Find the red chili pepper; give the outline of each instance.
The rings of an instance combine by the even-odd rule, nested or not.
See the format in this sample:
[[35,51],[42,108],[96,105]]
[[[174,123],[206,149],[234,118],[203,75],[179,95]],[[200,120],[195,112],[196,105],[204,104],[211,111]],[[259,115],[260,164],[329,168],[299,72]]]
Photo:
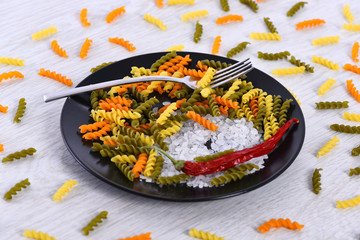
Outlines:
[[298,123],[299,119],[293,118],[287,122],[278,130],[276,134],[263,143],[250,148],[245,149],[224,155],[213,160],[206,162],[195,162],[185,161],[184,166],[180,169],[186,174],[194,176],[211,174],[216,172],[225,170],[232,167],[256,157],[262,156],[269,153],[273,151],[277,144],[290,126],[295,122]]

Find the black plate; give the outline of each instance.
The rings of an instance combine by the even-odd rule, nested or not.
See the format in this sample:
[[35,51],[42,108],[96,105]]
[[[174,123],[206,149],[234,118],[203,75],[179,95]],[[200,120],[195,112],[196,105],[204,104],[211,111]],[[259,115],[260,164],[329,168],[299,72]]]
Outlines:
[[[71,97],[66,100],[61,113],[61,131],[65,144],[70,152],[81,165],[92,174],[102,180],[124,190],[148,197],[166,200],[179,201],[195,201],[212,200],[235,196],[255,189],[260,187],[276,178],[290,166],[297,156],[303,144],[305,133],[305,126],[304,117],[299,105],[288,90],[278,82],[270,76],[257,69],[255,69],[247,74],[248,80],[252,82],[254,86],[262,89],[271,94],[281,95],[283,99],[287,99],[291,98],[294,100],[290,111],[290,118],[296,117],[301,122],[294,126],[291,131],[287,134],[286,139],[270,154],[265,164],[265,168],[238,181],[226,184],[221,187],[201,188],[192,188],[182,184],[161,187],[157,184],[141,181],[129,182],[109,159],[101,158],[99,154],[91,150],[91,143],[83,141],[77,128],[81,125],[90,123],[90,104],[89,99],[90,93],[84,93]],[[92,74],[82,81],[78,86],[82,86],[120,78],[129,75],[132,66],[144,67],[149,68],[151,64],[164,55],[164,52],[159,52],[132,57],[116,62]],[[235,63],[235,60],[213,55],[193,52],[179,52],[178,55],[183,55],[190,54],[194,66],[198,60],[207,59],[211,59],[229,63]]]

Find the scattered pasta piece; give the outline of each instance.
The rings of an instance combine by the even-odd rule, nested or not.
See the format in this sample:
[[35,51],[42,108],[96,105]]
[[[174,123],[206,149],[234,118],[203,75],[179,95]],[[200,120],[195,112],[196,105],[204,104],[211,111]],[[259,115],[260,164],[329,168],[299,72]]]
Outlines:
[[18,159],[27,157],[29,154],[30,156],[33,155],[36,151],[36,149],[34,148],[27,148],[29,149],[24,149],[20,151],[10,154],[2,159],[3,164],[4,162],[13,161],[14,159]]
[[312,58],[312,62],[317,63],[334,70],[337,71],[341,68],[340,67],[339,64],[336,64],[332,62],[334,61],[330,61],[327,59],[313,55]]
[[241,3],[245,5],[248,5],[252,10],[252,11],[256,13],[259,8],[256,2],[252,0],[239,0],[240,2]]
[[355,21],[355,20],[353,15],[350,9],[350,6],[347,4],[345,4],[343,10],[344,15],[350,24],[351,23]]
[[132,43],[129,42],[129,41],[122,38],[114,37],[116,38],[109,38],[109,42],[110,42],[120,45],[124,46],[125,48],[132,52],[132,51],[136,50],[136,46],[135,48]]
[[20,117],[21,118],[22,118],[24,114],[26,108],[26,104],[27,104],[25,100],[25,98],[21,98],[19,101],[17,110],[15,115],[14,118],[13,122],[20,123],[21,121]]
[[167,51],[169,52],[174,51],[181,51],[186,47],[182,44],[178,44],[180,45],[175,45],[171,47],[164,51],[168,52]]
[[163,1],[165,0],[156,0],[156,4],[158,8],[162,8],[164,5]]
[[72,180],[68,180],[61,186],[53,196],[53,200],[56,202],[63,199],[61,198],[66,195],[70,190],[71,188],[77,184],[77,181]]
[[355,25],[353,24],[343,24],[342,30],[343,29],[345,29],[349,31],[360,31],[360,24]]
[[222,8],[222,10],[226,12],[230,11],[230,6],[229,8],[228,0],[220,0],[220,4]]
[[0,152],[3,152],[4,151],[3,144],[0,144]]
[[326,23],[324,20],[320,19],[311,19],[313,20],[308,20],[301,22],[297,23],[296,26],[296,30],[302,30],[306,28],[310,28],[314,27],[319,26]]
[[351,95],[359,102],[360,102],[360,95],[359,90],[357,90],[352,82],[354,80],[348,80],[346,81],[347,85],[347,88]]
[[355,73],[360,74],[360,68],[355,65],[347,64],[346,63],[343,67],[343,69],[354,72]]
[[103,211],[99,214],[88,223],[82,230],[86,236],[89,235],[89,232],[95,229],[93,228],[99,225],[98,224],[102,222],[102,220],[107,218],[108,211]]
[[121,238],[117,240],[150,240],[152,239],[150,235],[151,235],[151,232],[150,232],[143,234],[130,237],[125,238]]
[[51,43],[51,48],[54,50],[55,54],[56,52],[59,56],[67,58],[69,56],[65,53],[67,52],[59,46],[57,42],[57,40],[53,40]]
[[314,73],[314,67],[310,66],[311,65],[304,63],[306,62],[301,62],[301,60],[297,59],[293,56],[291,56],[291,58],[289,60],[290,63],[299,67],[302,66],[304,66],[306,71],[312,73]]
[[187,114],[188,117],[199,123],[210,130],[214,131],[214,132],[219,128],[215,124],[210,122],[209,120],[205,119],[205,117],[202,117],[198,114],[193,111],[188,111]]
[[307,5],[307,2],[299,2],[297,3],[290,8],[287,13],[287,17],[292,17],[295,13],[299,11],[302,6],[303,8],[306,3]]
[[90,47],[92,45],[93,41],[87,38],[86,39],[81,48],[80,52],[79,56],[80,54],[80,58],[84,59],[87,55]]
[[331,102],[321,102],[315,103],[316,105],[316,109],[333,109],[348,108],[348,101],[342,101],[344,102],[338,101],[333,101]]
[[287,57],[291,55],[290,52],[286,51],[275,53],[265,53],[258,51],[258,58],[261,58],[265,60],[273,60],[284,59],[282,58],[287,59]]
[[122,7],[115,9],[109,13],[106,17],[107,24],[108,22],[109,24],[113,22],[115,18],[116,18],[125,13],[126,12],[125,10],[125,6],[122,6]]
[[200,41],[203,31],[203,26],[197,21],[196,25],[196,29],[195,30],[193,39],[195,43],[198,43]]
[[36,230],[32,230],[26,229],[24,233],[23,234],[24,237],[35,239],[42,240],[56,240],[55,238],[46,233],[40,232],[42,231],[37,232]]
[[226,239],[222,237],[218,237],[216,234],[212,234],[208,232],[204,232],[203,230],[198,230],[194,228],[193,228],[189,231],[189,235],[196,238],[206,240],[224,240]]
[[3,79],[4,80],[12,78],[24,78],[24,75],[21,73],[17,71],[11,71],[9,72],[0,74],[0,81],[1,83]]
[[223,24],[231,22],[242,21],[243,21],[243,17],[240,15],[228,15],[226,16],[217,18],[216,20],[216,24]]
[[352,199],[341,201],[336,201],[336,208],[341,208],[345,209],[349,207],[353,207],[359,205],[360,203],[360,195]]
[[332,78],[329,79],[323,84],[321,86],[318,90],[318,95],[324,95],[336,82],[336,80]]
[[30,183],[28,179],[29,178],[27,178],[23,180],[18,183],[13,187],[4,195],[4,199],[9,200],[11,200],[13,195],[16,195],[18,191],[20,191],[23,189],[21,188],[26,188],[26,187],[31,184]]
[[285,68],[276,69],[271,72],[272,74],[279,75],[286,75],[295,74],[304,73],[305,69],[305,67],[303,66],[299,67]]
[[163,31],[165,31],[167,28],[167,26],[163,24],[163,20],[162,22],[159,18],[155,18],[155,17],[151,15],[146,13],[144,16],[144,19],[149,22],[157,26]]
[[67,79],[66,76],[62,76],[61,74],[57,74],[55,71],[51,72],[50,70],[46,70],[43,68],[41,68],[39,73],[37,73],[41,76],[47,77],[58,81],[68,86],[71,86],[73,84],[71,79]]
[[320,190],[322,189],[321,186],[321,181],[320,183],[321,178],[321,174],[318,172],[324,169],[320,168],[319,169],[315,169],[313,173],[312,179],[313,191],[315,194],[319,194]]
[[268,28],[271,33],[278,33],[276,28],[273,23],[270,19],[269,17],[266,17],[265,16],[264,21]]
[[292,95],[296,100],[297,101],[300,106],[301,104],[301,102],[300,101],[294,93],[288,88],[286,88]]
[[354,113],[350,114],[349,112],[344,112],[343,118],[346,120],[353,121],[355,121],[360,122],[360,114],[356,114]]
[[358,63],[359,61],[359,42],[355,42],[353,45],[351,53],[351,56],[354,62]]
[[26,60],[18,59],[20,58],[4,57],[0,57],[0,64],[15,65],[20,66],[24,66],[24,61]]
[[214,54],[214,55],[219,53],[219,51],[221,43],[221,36],[217,36],[214,41],[212,49],[212,54]]
[[172,5],[185,4],[193,5],[195,2],[195,0],[168,0],[168,5]]
[[340,132],[352,134],[360,134],[360,126],[354,126],[339,124],[334,124],[330,125],[330,128],[335,131]]
[[250,45],[250,42],[243,42],[239,44],[235,47],[228,51],[227,56],[229,58],[233,57],[233,56],[242,51],[246,48],[249,43]]
[[279,218],[281,219],[272,219],[262,225],[258,227],[258,231],[259,231],[262,233],[264,233],[270,230],[271,226],[273,228],[278,228],[283,227],[287,228],[291,230],[300,230],[305,226],[293,221],[295,222],[291,222],[291,220],[287,218],[288,219]]
[[315,45],[326,45],[331,44],[338,43],[340,38],[339,36],[328,36],[330,37],[317,38],[312,41],[312,44]]
[[40,31],[33,34],[32,33],[32,38],[33,42],[35,40],[40,40],[48,37],[56,33],[57,32],[57,28],[55,26],[51,26],[53,27],[50,27]]
[[359,156],[360,154],[360,144],[359,146],[352,149],[351,155],[354,156]]
[[92,24],[88,22],[87,17],[87,9],[85,8],[81,10],[80,15],[80,20],[84,27],[88,27]]
[[210,13],[206,10],[197,10],[199,11],[195,11],[191,12],[181,15],[181,20],[184,22],[189,21],[187,20],[195,19],[195,18],[207,16]]
[[281,36],[276,33],[259,33],[254,32],[250,33],[250,38],[256,40],[281,40]]
[[318,151],[317,157],[318,159],[321,155],[322,156],[326,155],[329,151],[335,147],[340,140],[339,140],[336,135],[335,137],[334,137],[329,141]]
[[355,167],[357,168],[351,169],[349,171],[349,176],[358,175],[360,175],[360,167]]

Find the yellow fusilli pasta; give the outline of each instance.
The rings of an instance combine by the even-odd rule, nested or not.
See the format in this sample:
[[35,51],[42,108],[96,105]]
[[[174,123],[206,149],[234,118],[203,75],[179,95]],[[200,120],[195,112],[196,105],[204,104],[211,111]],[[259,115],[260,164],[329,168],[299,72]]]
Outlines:
[[327,36],[329,37],[317,38],[312,41],[313,46],[314,45],[324,45],[338,43],[340,38],[340,36]]
[[165,31],[167,28],[167,26],[163,24],[163,21],[159,20],[161,19],[155,18],[155,17],[151,15],[146,13],[144,16],[144,19],[149,22],[157,26],[162,30]]
[[181,19],[183,22],[193,19],[200,17],[206,16],[210,13],[206,10],[197,10],[199,11],[195,11],[191,12],[181,15]]
[[350,114],[349,112],[344,112],[343,118],[346,120],[353,121],[355,121],[360,122],[360,114],[356,114],[354,113]]
[[327,154],[331,149],[335,147],[340,140],[339,140],[336,135],[335,137],[334,137],[329,141],[318,151],[317,158],[320,158],[318,157],[323,156]]
[[317,63],[334,70],[337,71],[341,68],[340,67],[339,64],[336,64],[332,62],[334,61],[330,61],[327,59],[313,55],[312,58],[312,62]]
[[336,82],[336,80],[332,78],[329,79],[323,84],[321,86],[318,90],[318,95],[324,95]]
[[354,25],[356,24],[343,24],[342,30],[343,29],[345,29],[349,31],[360,31],[360,24]]
[[304,73],[305,69],[304,65],[299,67],[283,68],[276,69],[271,72],[272,74],[279,75],[286,75],[295,74]]
[[276,33],[259,33],[254,32],[250,33],[250,38],[256,40],[281,40],[281,36]]
[[204,232],[203,230],[198,231],[197,229],[193,228],[189,231],[189,235],[196,238],[206,240],[224,240],[226,239],[222,237],[218,237],[216,234],[212,234],[208,232]]
[[77,181],[72,180],[68,180],[61,186],[53,196],[53,199],[54,201],[58,201],[62,199],[62,197],[66,195],[70,190],[73,186],[77,184]]
[[156,121],[156,123],[157,123],[161,125],[165,124],[166,121],[170,115],[172,113],[177,109],[176,102],[172,103],[166,108],[166,109],[159,117]]
[[24,66],[24,60],[17,58],[8,57],[4,56],[6,57],[0,57],[0,64],[15,65],[20,66]]
[[188,4],[193,5],[195,2],[195,0],[168,0],[168,5],[172,5],[183,4]]
[[148,158],[144,171],[144,176],[147,177],[151,177],[152,173],[154,171],[155,161],[156,163],[156,158],[154,158],[158,155],[157,152],[153,149],[152,149],[149,154]]
[[197,85],[201,87],[201,88],[205,88],[208,87],[216,72],[217,71],[213,68],[211,67],[210,66],[204,75],[197,83]]
[[344,15],[350,24],[351,23],[355,21],[355,20],[353,15],[351,11],[350,10],[350,6],[347,4],[345,4],[343,10]]
[[42,240],[57,240],[54,237],[50,236],[46,233],[40,232],[42,231],[37,232],[36,230],[32,230],[26,229],[24,233],[23,234],[24,237],[35,239]]
[[360,195],[352,199],[341,201],[336,201],[336,208],[343,208],[345,209],[349,207],[353,207],[359,205],[360,203]]
[[175,45],[171,47],[164,51],[170,51],[168,52],[177,51],[181,51],[186,47],[182,44],[178,44],[180,45]]
[[32,34],[32,40],[40,40],[48,37],[56,33],[57,32],[57,28],[55,26],[55,25],[51,27],[45,29]]

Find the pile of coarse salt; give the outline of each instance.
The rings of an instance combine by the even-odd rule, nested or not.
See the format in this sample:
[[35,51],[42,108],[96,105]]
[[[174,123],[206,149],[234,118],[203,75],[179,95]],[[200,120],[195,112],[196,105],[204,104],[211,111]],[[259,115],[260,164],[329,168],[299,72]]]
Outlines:
[[[183,126],[177,133],[165,139],[164,142],[168,143],[169,150],[166,152],[171,156],[177,160],[182,160],[193,161],[194,157],[210,155],[227,150],[232,149],[235,151],[254,146],[262,142],[262,134],[253,127],[253,122],[249,122],[245,118],[232,120],[222,115],[218,117],[214,117],[209,114],[204,117],[220,127],[214,132],[197,123],[192,120],[182,122]],[[201,188],[206,187],[211,187],[211,179],[225,174],[223,171],[212,174],[201,176],[192,177],[183,181],[190,187],[197,187]],[[167,177],[176,175],[184,173],[175,169],[172,162],[165,156],[163,156],[164,162],[162,171],[159,177]],[[259,169],[263,168],[264,159],[268,159],[266,155],[260,157],[251,159],[243,164],[252,163],[258,165]],[[151,178],[142,177],[141,178],[149,182],[152,181]],[[249,174],[258,170],[254,169]],[[209,145],[210,142],[210,149],[205,145]]]
[[[255,146],[263,141],[261,133],[253,127],[253,122],[249,122],[245,118],[232,120],[223,115],[216,117],[208,115],[204,117],[220,127],[214,132],[191,120],[182,123],[183,125],[179,132],[165,139],[164,142],[168,143],[169,150],[166,152],[171,156],[177,160],[193,161],[195,157],[210,155],[227,150],[232,149],[236,151]],[[224,171],[201,176],[192,177],[183,181],[190,187],[197,187],[201,188],[206,187],[211,187],[211,179],[219,176],[224,175]],[[162,171],[159,177],[168,177],[184,173],[175,169],[173,163],[165,156],[163,156],[164,160]],[[260,157],[254,158],[244,163],[252,163],[258,165],[260,169],[264,167],[264,159],[268,159],[266,155]],[[152,178],[140,177],[148,182],[152,182]],[[250,173],[257,171],[257,169],[253,169]]]

